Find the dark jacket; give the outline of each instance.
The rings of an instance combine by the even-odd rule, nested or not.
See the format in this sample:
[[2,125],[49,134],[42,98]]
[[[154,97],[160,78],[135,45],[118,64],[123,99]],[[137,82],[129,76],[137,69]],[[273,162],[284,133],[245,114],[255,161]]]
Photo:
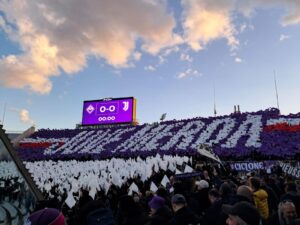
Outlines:
[[202,215],[205,210],[211,205],[208,196],[208,188],[203,188],[205,189],[202,189],[193,194],[192,198],[193,197],[196,201],[197,199],[198,205],[197,209],[192,205],[189,204],[191,202],[187,202],[190,207],[195,209],[196,210],[192,210],[199,215]]
[[184,208],[179,209],[175,214],[171,220],[168,224],[169,225],[196,225],[200,224],[200,218],[198,217],[193,213],[186,207],[182,207]]
[[[285,222],[284,221],[280,221],[283,223],[280,224],[279,214],[277,213],[274,214],[268,219],[266,224],[269,225],[278,225],[285,224]],[[298,225],[300,224],[300,220],[299,219],[295,219],[290,225]]]
[[221,199],[217,201],[216,201],[205,211],[201,225],[213,225],[218,224],[219,219],[222,211],[222,203]]
[[172,217],[172,213],[170,209],[166,206],[160,207],[162,208],[157,209],[156,213],[150,217],[150,220],[148,224],[146,225],[164,225],[168,223]]
[[118,209],[116,217],[117,225],[144,225],[148,222],[149,218],[148,216],[143,210],[140,205],[132,201],[132,198],[128,199],[127,197],[127,199],[123,199],[123,200],[119,202],[119,209]]

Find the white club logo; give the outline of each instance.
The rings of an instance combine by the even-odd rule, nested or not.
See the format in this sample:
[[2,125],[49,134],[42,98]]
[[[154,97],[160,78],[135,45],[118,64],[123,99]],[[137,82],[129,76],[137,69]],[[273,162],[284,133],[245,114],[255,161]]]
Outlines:
[[91,105],[89,105],[86,109],[86,111],[90,114],[96,109]]
[[126,111],[129,109],[129,102],[127,101],[123,101],[124,107],[123,105],[123,110]]

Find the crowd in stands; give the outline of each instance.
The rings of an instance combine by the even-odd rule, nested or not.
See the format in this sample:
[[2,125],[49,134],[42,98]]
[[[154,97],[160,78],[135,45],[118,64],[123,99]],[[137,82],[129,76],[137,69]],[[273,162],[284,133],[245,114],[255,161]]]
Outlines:
[[[117,127],[94,129],[40,130],[20,142],[17,152],[38,188],[43,192],[44,200],[35,205],[34,211],[24,225],[97,225],[232,225],[289,225],[300,224],[300,195],[296,180],[300,175],[299,162],[293,163],[284,160],[297,160],[300,153],[300,113],[286,116],[280,114],[276,108],[250,113],[240,113],[225,116],[168,121],[137,126]],[[199,166],[195,162],[200,155],[201,145],[207,146],[224,161],[241,161],[245,163],[252,161],[272,160],[277,161],[272,168],[267,161],[264,169],[245,174],[212,163]],[[2,174],[5,179],[11,179],[10,172],[6,170]],[[244,164],[235,167],[254,168]],[[16,200],[18,195],[12,195],[12,199]]]
[[[66,194],[60,198],[55,193],[55,187],[50,191],[54,198],[39,202],[36,207],[36,211],[29,219],[31,225],[40,224],[53,224],[58,225],[66,223],[70,225],[170,225],[221,225],[225,224],[234,225],[281,225],[300,224],[299,218],[300,212],[300,196],[297,185],[294,179],[285,175],[279,167],[273,168],[272,174],[267,174],[264,170],[252,172],[242,176],[235,171],[209,166],[197,167],[198,175],[194,176],[171,176],[170,181],[166,187],[160,186],[155,192],[150,190],[150,181],[160,181],[167,172],[163,171],[154,174],[149,181],[143,182],[138,179],[134,179],[139,191],[128,194],[128,184],[121,187],[111,186],[108,192],[98,192],[93,200],[88,190],[81,189],[76,205],[70,209],[65,203]],[[59,210],[55,213],[51,210],[52,219],[59,222],[36,223],[36,218],[48,215],[48,212],[40,213],[53,207]]]

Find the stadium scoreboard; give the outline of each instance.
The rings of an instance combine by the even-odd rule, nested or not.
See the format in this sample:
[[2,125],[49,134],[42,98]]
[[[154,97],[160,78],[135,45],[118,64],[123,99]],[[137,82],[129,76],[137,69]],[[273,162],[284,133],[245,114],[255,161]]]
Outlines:
[[132,123],[136,121],[136,99],[133,97],[128,97],[126,98],[107,98],[99,100],[92,100],[84,101],[83,108],[82,125],[93,125],[124,124],[128,123],[128,124]]

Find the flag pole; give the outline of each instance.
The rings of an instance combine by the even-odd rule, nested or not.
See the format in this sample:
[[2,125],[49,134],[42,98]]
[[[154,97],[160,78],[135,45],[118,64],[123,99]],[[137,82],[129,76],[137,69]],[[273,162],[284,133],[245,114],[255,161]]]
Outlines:
[[213,90],[214,104],[214,115],[215,117],[217,113],[216,109],[216,105],[215,92],[215,81],[213,81]]
[[4,125],[4,122],[6,110],[6,101],[4,104],[3,116],[2,121],[2,125]]
[[280,112],[279,104],[279,102],[278,91],[277,86],[276,73],[274,69],[274,78],[275,90],[277,103],[277,107]]

